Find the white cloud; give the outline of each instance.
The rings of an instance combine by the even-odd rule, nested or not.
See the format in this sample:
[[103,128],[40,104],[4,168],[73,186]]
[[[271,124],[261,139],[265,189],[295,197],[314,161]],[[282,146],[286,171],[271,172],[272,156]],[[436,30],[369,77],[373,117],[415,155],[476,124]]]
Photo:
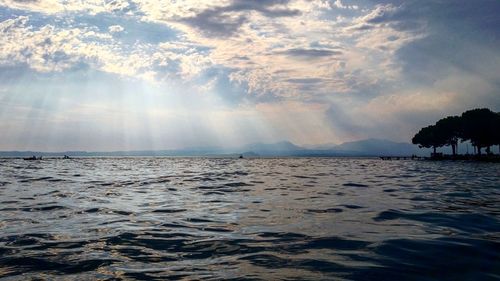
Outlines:
[[[169,1],[149,0],[132,2],[121,0],[106,2],[95,0],[83,3],[73,0],[55,4],[47,0],[32,2],[2,1],[0,5],[49,13],[66,13],[72,11],[86,12],[94,15],[101,12],[116,13],[126,11],[141,17],[144,22],[154,22],[176,29],[180,34],[178,40],[156,44],[137,42],[132,48],[95,29],[69,28],[46,26],[38,29],[27,24],[19,25],[19,31],[8,33],[9,40],[4,40],[3,56],[15,56],[17,61],[29,64],[31,68],[41,71],[61,71],[83,62],[103,71],[160,81],[177,76],[188,81],[213,66],[230,69],[230,80],[247,88],[248,94],[259,96],[270,94],[290,98],[296,97],[305,98],[333,92],[343,93],[352,90],[353,85],[368,85],[387,78],[396,79],[398,66],[392,58],[395,51],[417,37],[407,32],[397,31],[387,25],[364,31],[354,30],[356,26],[367,24],[374,19],[394,12],[397,8],[390,5],[378,5],[373,10],[361,11],[354,5],[347,5],[339,0],[333,2],[321,0],[310,1],[298,0],[289,2],[288,7],[280,5],[280,9],[301,10],[300,14],[287,17],[273,17],[250,10],[239,10],[231,12],[232,16],[246,18],[235,35],[223,38],[209,37],[198,29],[179,19],[194,16],[201,11],[226,7],[232,3],[228,0],[222,0],[206,2],[194,1]],[[331,20],[325,17],[332,7],[352,10],[360,17],[351,19]],[[122,37],[127,35],[123,25],[112,25],[108,27],[109,33],[121,33]],[[20,48],[24,44],[33,54],[30,58],[23,56]],[[41,48],[39,42],[48,39],[52,40],[50,47]],[[199,47],[209,49],[198,53]],[[361,68],[364,76],[358,75]]]
[[105,12],[117,12],[126,10],[130,5],[128,0],[115,0],[111,1],[95,0],[87,0],[83,1],[77,0],[67,0],[63,1],[53,0],[18,1],[14,0],[0,0],[0,5],[16,9],[26,10],[50,14],[74,12],[86,12],[92,15]]
[[357,5],[347,5],[343,4],[341,0],[336,0],[332,5],[337,8],[342,9],[350,9],[355,10],[359,9],[359,6]]
[[[109,34],[100,32],[91,28],[61,28],[49,24],[38,27],[34,27],[31,23],[29,17],[21,16],[14,19],[10,19],[0,23],[0,64],[7,65],[24,64],[36,71],[45,72],[59,72],[76,67],[88,66],[106,72],[138,78],[143,78],[152,82],[178,76],[190,79],[211,63],[194,49],[184,53],[179,53],[166,50],[163,46],[151,46],[147,44],[135,44],[132,48],[124,46],[121,42],[113,39]],[[110,32],[118,32],[124,28],[116,25],[109,28]],[[178,64],[178,68],[165,68],[174,64]]]
[[110,33],[119,33],[125,30],[124,29],[122,26],[118,25],[111,25],[113,26],[109,26],[108,29]]

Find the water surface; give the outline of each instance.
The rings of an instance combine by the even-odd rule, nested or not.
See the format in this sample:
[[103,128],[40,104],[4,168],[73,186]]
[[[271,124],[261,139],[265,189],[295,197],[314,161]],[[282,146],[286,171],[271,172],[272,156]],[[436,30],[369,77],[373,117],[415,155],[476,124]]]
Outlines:
[[134,279],[181,280],[218,280],[222,279],[267,280],[500,280],[500,164],[461,162],[399,161],[383,161],[375,159],[322,158],[246,159],[174,158],[89,158],[84,159],[28,161],[17,159],[0,159],[0,276],[8,280],[22,280],[38,278],[54,280],[130,280]]

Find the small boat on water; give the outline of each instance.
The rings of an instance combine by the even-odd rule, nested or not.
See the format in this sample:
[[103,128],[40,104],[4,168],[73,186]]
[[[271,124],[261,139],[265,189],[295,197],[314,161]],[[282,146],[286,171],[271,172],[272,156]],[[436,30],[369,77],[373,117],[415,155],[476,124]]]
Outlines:
[[41,156],[37,158],[36,156],[31,156],[33,157],[23,158],[23,159],[28,161],[41,160],[42,160],[42,156]]

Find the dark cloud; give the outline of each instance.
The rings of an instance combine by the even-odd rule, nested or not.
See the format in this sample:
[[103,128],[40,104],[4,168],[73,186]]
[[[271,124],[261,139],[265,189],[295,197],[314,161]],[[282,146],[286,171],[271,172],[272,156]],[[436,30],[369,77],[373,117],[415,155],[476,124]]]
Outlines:
[[293,57],[309,59],[328,57],[329,57],[342,54],[342,52],[337,50],[317,49],[310,49],[295,48],[287,50],[283,51],[277,53],[282,54]]
[[256,11],[267,17],[273,18],[278,17],[294,16],[300,14],[301,11],[287,8],[288,0],[233,0],[233,2],[226,6],[218,7],[205,10],[198,13],[194,16],[181,19],[180,21],[183,22],[200,30],[207,36],[214,37],[226,37],[234,35],[242,25],[248,21],[247,12]]
[[500,46],[500,18],[497,13],[500,9],[500,1],[481,1],[480,3],[472,1],[461,0],[452,2],[446,1],[412,1],[401,6],[398,12],[400,17],[410,20],[425,21],[428,35],[407,45],[398,51],[397,56],[404,66],[404,70],[406,74],[423,82],[432,82],[442,78],[457,70],[469,74],[481,76],[490,82],[499,81],[500,66],[498,64],[498,46]]
[[[421,35],[418,39],[410,41],[397,50],[394,59],[396,64],[402,67],[402,77],[396,81],[379,81],[370,85],[358,84],[356,78],[352,81],[346,80],[352,92],[349,100],[359,102],[352,109],[342,105],[330,104],[330,108],[326,111],[326,117],[339,137],[347,139],[372,137],[397,138],[406,135],[410,136],[421,127],[430,124],[447,115],[459,114],[468,109],[476,107],[488,107],[495,111],[500,110],[500,55],[498,51],[500,44],[500,18],[497,13],[500,9],[500,1],[489,0],[481,1],[407,0],[395,1],[371,1],[379,5],[379,12],[374,12],[357,25],[357,29],[367,30],[386,27]],[[391,118],[378,121],[365,119],[353,113],[359,104],[388,93],[398,91],[395,89],[417,89],[434,94],[437,100],[442,93],[454,93],[453,99],[441,107],[431,108],[417,108],[391,113]],[[397,36],[388,36],[389,41],[399,40]],[[352,77],[359,77],[364,75],[353,73]]]
[[[294,16],[300,14],[300,11],[286,8],[287,3],[288,4],[289,0],[234,0],[232,4],[227,8],[231,11],[257,11],[268,17],[275,17]],[[278,5],[282,5],[286,7],[276,8],[274,7]]]
[[[476,106],[487,106],[493,108],[500,108],[499,98],[495,98],[500,91],[500,55],[497,50],[500,45],[500,1],[494,0],[475,1],[461,0],[452,1],[436,0],[384,0],[386,1],[371,1],[379,6],[370,15],[364,18],[364,22],[360,26],[366,26],[370,29],[384,26],[421,34],[420,38],[407,43],[397,50],[394,57],[395,63],[402,67],[402,81],[415,87],[431,88],[438,83],[442,88],[460,94],[459,100],[455,103],[472,104],[468,99],[477,99]],[[474,89],[461,87],[449,82],[442,82],[451,79],[451,81],[471,80],[472,79],[481,79],[482,85]]]
[[456,33],[491,33],[496,34],[497,40],[499,34],[500,18],[498,14],[500,10],[500,2],[496,0],[469,1],[465,0],[446,1],[440,0],[411,0],[407,1],[384,1],[398,6],[392,13],[381,14],[381,15],[371,20],[377,22],[398,22],[402,28],[412,28],[412,25],[420,21],[424,21],[429,24],[434,28],[440,27]]
[[320,78],[293,78],[291,79],[287,79],[286,81],[291,83],[306,84],[315,84],[323,82],[324,80]]
[[386,0],[384,1],[371,1],[378,4],[382,4],[372,16],[366,19],[366,23],[377,24],[389,24],[397,22],[399,25],[408,27],[417,22],[424,22],[432,29],[436,31],[451,31],[450,34],[490,36],[490,39],[500,40],[500,17],[497,15],[500,10],[500,1],[494,0],[484,0],[480,2],[475,1],[461,0],[452,1],[434,0]]
[[250,61],[250,58],[247,56],[235,56],[231,59],[235,60],[248,61]]
[[182,21],[196,28],[201,30],[206,36],[213,37],[224,37],[234,35],[241,25],[247,21],[247,17],[243,15],[236,16],[236,17],[225,14],[222,10],[209,9],[202,12],[193,17],[183,19]]
[[387,40],[390,41],[396,41],[400,38],[397,36],[392,35],[392,36],[387,37]]

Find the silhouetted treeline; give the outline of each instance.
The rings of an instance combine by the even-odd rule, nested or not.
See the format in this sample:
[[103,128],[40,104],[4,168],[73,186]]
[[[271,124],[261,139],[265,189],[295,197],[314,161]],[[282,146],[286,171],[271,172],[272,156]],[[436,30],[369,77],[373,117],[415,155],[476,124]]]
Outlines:
[[475,109],[464,112],[461,116],[449,116],[440,120],[435,124],[423,128],[413,137],[412,142],[420,147],[433,148],[436,154],[436,148],[444,146],[451,146],[454,156],[457,152],[457,146],[459,141],[463,142],[468,141],[475,147],[478,155],[481,155],[481,149],[485,147],[488,154],[492,153],[490,147],[496,145],[500,145],[500,113],[496,113],[485,107],[480,109]]

